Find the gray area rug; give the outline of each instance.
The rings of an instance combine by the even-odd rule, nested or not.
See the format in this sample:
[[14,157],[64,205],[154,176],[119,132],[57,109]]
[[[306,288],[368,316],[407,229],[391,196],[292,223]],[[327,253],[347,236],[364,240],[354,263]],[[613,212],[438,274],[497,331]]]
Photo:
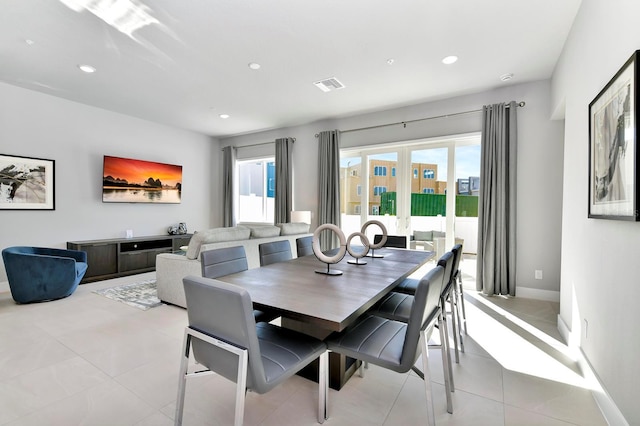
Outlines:
[[161,301],[157,298],[156,282],[155,278],[148,280],[136,283],[109,288],[93,291],[98,294],[113,300],[116,300],[139,309],[145,310],[162,305]]

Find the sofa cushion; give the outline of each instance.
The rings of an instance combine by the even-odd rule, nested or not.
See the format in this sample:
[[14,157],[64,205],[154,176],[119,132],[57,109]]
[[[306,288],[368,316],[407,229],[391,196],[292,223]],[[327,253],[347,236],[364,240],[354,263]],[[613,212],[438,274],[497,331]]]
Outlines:
[[414,236],[414,240],[419,241],[432,241],[433,237],[433,231],[414,231],[413,234]]
[[281,229],[280,235],[292,235],[299,234],[308,233],[309,231],[310,224],[299,222],[293,222],[291,223],[280,223],[275,225]]
[[238,226],[239,227],[216,228],[200,231],[196,231],[191,238],[187,249],[186,256],[189,259],[198,259],[202,244],[250,239],[250,228]]
[[280,227],[275,226],[271,225],[263,225],[261,226],[250,226],[251,234],[251,238],[258,238],[275,237],[279,236],[281,231]]
[[442,231],[432,231],[433,236],[434,240],[436,238],[444,238],[446,237],[446,233]]

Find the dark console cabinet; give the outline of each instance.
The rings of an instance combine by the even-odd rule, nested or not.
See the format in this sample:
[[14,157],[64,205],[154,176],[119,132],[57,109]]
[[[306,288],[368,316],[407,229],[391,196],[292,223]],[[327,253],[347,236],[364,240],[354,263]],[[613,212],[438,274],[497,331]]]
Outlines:
[[155,259],[157,254],[164,253],[179,252],[181,246],[188,245],[192,234],[171,235],[116,239],[94,240],[67,242],[67,248],[87,252],[88,269],[83,279],[82,283],[151,271],[155,270]]

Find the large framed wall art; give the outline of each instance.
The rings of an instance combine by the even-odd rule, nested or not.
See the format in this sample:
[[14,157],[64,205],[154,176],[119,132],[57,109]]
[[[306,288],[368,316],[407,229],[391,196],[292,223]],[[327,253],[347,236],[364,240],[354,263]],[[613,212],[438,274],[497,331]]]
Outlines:
[[55,210],[54,183],[54,160],[6,155],[0,154],[0,210]]
[[588,218],[595,218],[636,221],[640,220],[637,204],[638,196],[638,187],[636,167],[638,163],[638,151],[636,142],[638,117],[637,100],[637,86],[639,51],[636,51],[589,105],[589,195]]

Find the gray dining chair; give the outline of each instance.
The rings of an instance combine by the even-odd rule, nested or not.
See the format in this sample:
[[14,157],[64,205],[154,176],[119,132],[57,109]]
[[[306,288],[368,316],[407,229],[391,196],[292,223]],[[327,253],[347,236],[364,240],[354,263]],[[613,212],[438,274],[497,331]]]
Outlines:
[[[405,236],[391,235],[387,235],[387,239],[383,247],[400,248],[407,248],[407,237]],[[374,244],[378,244],[382,239],[382,234],[374,234]]]
[[[428,356],[428,339],[436,324],[441,323],[440,292],[444,278],[444,268],[438,265],[428,272],[420,281],[414,297],[408,322],[396,321],[374,315],[363,314],[357,321],[342,332],[332,334],[326,340],[329,350],[401,373],[413,370],[424,380],[428,414],[428,425],[435,426],[435,419]],[[447,388],[447,411],[453,412],[451,393]],[[422,352],[423,371],[420,370],[414,365]],[[448,365],[442,352],[443,366],[445,377],[449,376]],[[440,338],[443,342],[447,337],[443,332],[443,327],[439,327]]]
[[[440,345],[430,345],[436,347],[441,347],[444,356],[448,367],[449,376],[445,378],[445,382],[448,382],[448,388],[451,392],[455,392],[455,387],[453,373],[450,347],[448,338],[449,334],[449,328],[446,313],[446,299],[450,284],[449,279],[454,263],[454,254],[451,252],[447,252],[437,261],[437,266],[441,266],[444,270],[444,277],[440,292],[440,303],[442,319],[441,323],[436,326],[441,328],[446,338],[440,342]],[[410,317],[412,307],[416,296],[393,291],[389,293],[368,311],[369,314],[380,316],[385,318],[403,322],[408,322]],[[455,342],[456,331],[454,328],[453,333]]]
[[467,325],[465,304],[461,270],[459,266],[463,255],[463,248],[462,244],[457,244],[451,249],[457,256],[454,262],[453,271],[452,270],[454,285],[457,293],[456,295],[458,303],[458,321],[460,340],[460,348],[461,352],[464,352],[464,341],[462,337],[462,328],[464,328],[464,333],[467,334]]
[[[187,305],[188,325],[185,329],[181,360],[175,419],[175,425],[181,425],[184,409],[186,382],[188,378],[215,373],[236,383],[235,412],[235,425],[242,425],[243,421],[246,390],[250,390],[263,395],[315,360],[319,358],[319,391],[317,421],[322,424],[327,417],[328,371],[328,354],[326,344],[313,337],[267,323],[254,323],[251,297],[245,289],[228,283],[202,277],[188,276],[183,279]],[[196,362],[207,369],[203,371],[188,372],[191,351]]]
[[[446,321],[449,314],[451,318],[452,327],[450,327],[454,341],[455,362],[459,364],[459,352],[464,352],[464,349],[460,326],[460,321],[459,298],[464,296],[459,291],[455,276],[456,271],[459,269],[459,264],[462,253],[461,247],[460,250],[453,250],[444,254],[451,257],[451,264],[449,268],[450,272],[446,275],[445,284],[442,295],[443,301],[442,306]],[[395,287],[392,291],[411,295],[414,294],[418,280],[410,278],[407,278]],[[445,308],[448,303],[450,307],[449,311]],[[442,256],[438,261],[442,261]]]
[[312,236],[307,236],[305,237],[301,237],[296,239],[297,257],[301,257],[313,254],[312,242],[313,238]]
[[[248,270],[248,264],[245,250],[243,246],[237,246],[225,248],[215,249],[201,252],[200,256],[202,277],[213,279],[239,272]],[[266,310],[254,309],[253,313],[256,322],[269,322],[279,317],[278,313]]]
[[260,266],[266,266],[278,262],[289,260],[293,258],[290,244],[288,240],[281,240],[267,243],[263,243],[258,246],[259,252]]

